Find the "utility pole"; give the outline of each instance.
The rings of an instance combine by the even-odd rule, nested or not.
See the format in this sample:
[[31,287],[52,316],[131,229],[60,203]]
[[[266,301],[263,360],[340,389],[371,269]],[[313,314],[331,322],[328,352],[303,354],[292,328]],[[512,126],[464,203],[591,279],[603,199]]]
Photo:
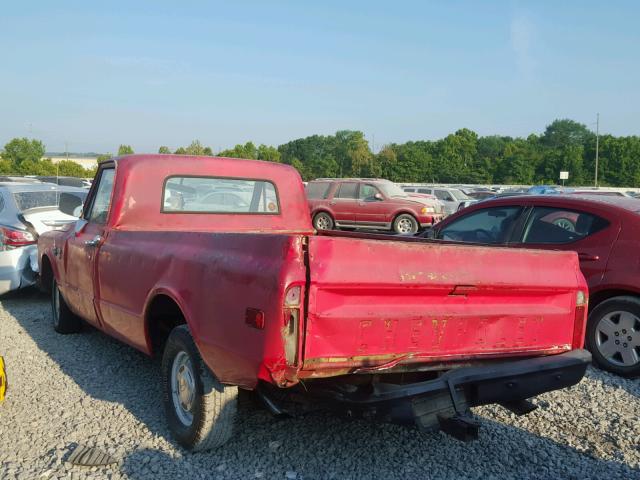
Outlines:
[[599,113],[597,113],[596,132],[596,142],[595,163],[595,186],[597,189],[598,185],[598,172],[599,150]]

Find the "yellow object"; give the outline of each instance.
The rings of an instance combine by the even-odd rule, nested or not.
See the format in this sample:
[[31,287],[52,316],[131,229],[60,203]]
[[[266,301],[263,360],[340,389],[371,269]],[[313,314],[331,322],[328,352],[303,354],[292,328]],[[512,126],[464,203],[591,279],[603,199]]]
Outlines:
[[6,390],[7,381],[6,380],[6,375],[4,365],[4,361],[2,356],[0,356],[0,401],[4,400],[4,398]]

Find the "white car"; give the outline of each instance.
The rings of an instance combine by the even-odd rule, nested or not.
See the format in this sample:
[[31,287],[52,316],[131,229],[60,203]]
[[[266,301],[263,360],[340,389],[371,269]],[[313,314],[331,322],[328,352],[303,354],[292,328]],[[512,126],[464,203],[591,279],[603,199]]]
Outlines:
[[37,253],[37,237],[46,231],[63,228],[76,221],[87,193],[87,189],[61,186],[45,183],[0,182],[0,294],[35,284],[38,272]]

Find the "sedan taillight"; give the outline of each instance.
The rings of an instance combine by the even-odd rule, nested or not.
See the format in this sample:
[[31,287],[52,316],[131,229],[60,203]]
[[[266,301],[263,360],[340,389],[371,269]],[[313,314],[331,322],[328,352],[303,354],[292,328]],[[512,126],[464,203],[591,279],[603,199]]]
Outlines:
[[10,247],[18,247],[36,244],[37,242],[36,238],[31,232],[5,227],[0,227],[0,244],[3,248]]

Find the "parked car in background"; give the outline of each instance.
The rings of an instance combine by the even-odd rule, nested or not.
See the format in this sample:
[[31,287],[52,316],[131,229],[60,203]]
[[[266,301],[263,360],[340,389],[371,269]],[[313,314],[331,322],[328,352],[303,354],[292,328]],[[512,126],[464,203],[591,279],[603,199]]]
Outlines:
[[399,234],[410,234],[435,224],[443,218],[439,205],[427,197],[411,196],[392,181],[380,179],[320,179],[309,182],[305,189],[315,230],[330,230],[336,227],[359,228],[382,230],[392,230]]
[[476,202],[476,200],[468,196],[459,189],[446,187],[434,187],[419,185],[403,184],[402,189],[406,192],[424,193],[433,195],[444,204],[445,216],[449,215]]
[[81,188],[87,188],[87,189],[91,186],[91,182],[83,178],[72,177],[66,176],[38,176],[34,177],[42,182],[52,183],[57,184],[63,186],[69,186]]
[[558,186],[539,185],[541,186],[532,186],[525,192],[532,195],[539,195],[558,194],[563,192]]
[[38,270],[37,261],[37,237],[48,230],[57,229],[76,221],[87,193],[85,189],[70,187],[59,187],[41,182],[34,183],[0,182],[0,294],[35,284]]
[[30,183],[41,183],[40,180],[36,179],[35,177],[23,176],[12,176],[0,175],[0,182],[6,183],[7,182]]
[[563,193],[574,195],[599,195],[615,197],[624,197],[633,198],[633,196],[623,191],[606,189],[596,188],[589,189],[585,188],[579,189],[573,188]]
[[490,191],[483,190],[481,191],[473,191],[468,193],[467,195],[474,199],[479,201],[489,199],[487,198],[492,198],[496,196],[496,192],[489,190]]
[[[462,440],[477,439],[479,426],[469,407],[496,403],[522,415],[535,409],[529,397],[577,384],[583,376],[592,356],[582,349],[588,289],[574,252],[535,252],[434,244],[414,237],[313,230],[299,173],[289,165],[238,159],[163,155],[130,155],[101,163],[81,217],[72,228],[42,234],[38,243],[43,284],[51,287],[52,325],[59,334],[79,332],[82,320],[148,354],[160,356],[164,408],[170,430],[182,446],[198,451],[218,447],[231,437],[237,410],[238,388],[257,392],[274,414],[319,408],[416,425],[422,429],[440,429]],[[310,182],[317,190],[343,188],[394,197],[392,182],[344,180],[326,185]],[[221,189],[233,188],[241,199],[250,190],[250,203],[242,208],[222,202],[200,202]],[[187,186],[198,192],[185,202],[164,203],[169,190],[188,193]],[[527,275],[529,268],[542,268],[544,275]]]
[[[590,291],[589,316],[586,341],[596,363],[605,369],[626,376],[640,375],[640,199],[603,196],[546,195],[509,197],[485,201],[447,218],[425,235],[432,238],[456,242],[465,242],[517,248],[530,248],[550,250],[572,250],[578,252],[581,269],[588,283]],[[544,275],[544,271],[532,270],[529,275]]]

